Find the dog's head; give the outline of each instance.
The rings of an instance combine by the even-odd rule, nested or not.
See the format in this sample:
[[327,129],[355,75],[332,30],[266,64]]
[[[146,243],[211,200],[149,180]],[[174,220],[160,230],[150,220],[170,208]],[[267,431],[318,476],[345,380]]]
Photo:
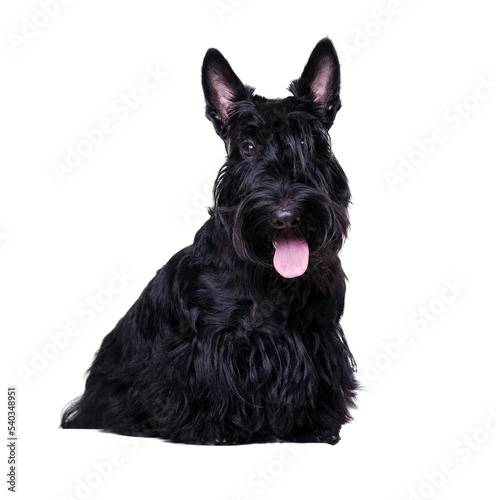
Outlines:
[[347,209],[350,197],[347,179],[332,152],[328,132],[341,105],[339,94],[340,84],[340,70],[337,55],[331,41],[327,37],[318,43],[312,52],[300,78],[290,83],[289,90],[293,95],[283,99],[268,99],[254,94],[254,89],[242,83],[220,52],[210,48],[205,57],[202,70],[202,81],[206,103],[206,115],[225,144],[228,158],[220,171],[214,187],[214,205],[210,212],[227,232],[238,257],[261,266],[272,267],[285,278],[292,278],[314,272],[325,273],[341,247],[349,225]]

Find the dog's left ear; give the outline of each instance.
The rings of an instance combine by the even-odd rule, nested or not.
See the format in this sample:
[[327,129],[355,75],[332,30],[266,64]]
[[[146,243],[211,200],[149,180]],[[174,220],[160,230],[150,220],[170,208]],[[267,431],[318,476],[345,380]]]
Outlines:
[[291,83],[289,89],[297,99],[312,101],[317,104],[318,108],[321,112],[321,119],[326,127],[330,128],[337,112],[341,108],[341,103],[339,95],[340,87],[340,67],[338,57],[335,49],[329,38],[324,38],[318,42],[312,52],[300,78]]
[[218,135],[224,138],[224,126],[232,110],[232,105],[237,101],[249,99],[253,91],[251,87],[244,85],[232,69],[228,62],[220,52],[216,49],[211,48],[207,52],[204,58],[202,69],[202,83],[206,105],[206,116],[213,124]]

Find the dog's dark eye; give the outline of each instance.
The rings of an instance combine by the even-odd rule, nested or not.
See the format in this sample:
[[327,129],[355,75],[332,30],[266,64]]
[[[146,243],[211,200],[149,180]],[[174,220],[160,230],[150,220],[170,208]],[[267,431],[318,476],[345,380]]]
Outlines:
[[253,143],[249,141],[247,141],[242,144],[242,150],[245,156],[250,157],[254,156],[256,152],[256,149]]
[[303,139],[301,139],[300,143],[303,149],[305,150],[309,150],[310,148],[310,144],[307,140]]

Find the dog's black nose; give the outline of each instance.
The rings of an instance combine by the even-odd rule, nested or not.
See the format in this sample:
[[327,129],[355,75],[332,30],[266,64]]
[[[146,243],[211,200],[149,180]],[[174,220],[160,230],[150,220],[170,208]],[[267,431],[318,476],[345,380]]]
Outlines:
[[291,228],[297,227],[300,223],[301,217],[301,213],[299,209],[295,208],[289,208],[291,209],[284,208],[280,208],[272,211],[270,215],[270,219],[271,223],[274,227],[278,229]]

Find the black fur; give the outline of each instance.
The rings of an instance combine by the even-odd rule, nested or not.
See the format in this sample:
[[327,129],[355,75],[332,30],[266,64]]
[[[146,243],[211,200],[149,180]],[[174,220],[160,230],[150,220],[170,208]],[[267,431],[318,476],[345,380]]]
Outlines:
[[[95,428],[126,435],[155,436],[178,442],[228,444],[282,441],[337,443],[341,426],[349,420],[357,388],[354,362],[339,323],[344,308],[345,278],[338,255],[349,225],[347,209],[350,197],[347,179],[331,150],[328,132],[341,105],[339,97],[340,78],[338,58],[330,39],[322,39],[314,49],[301,77],[289,85],[293,96],[282,99],[268,99],[254,94],[254,89],[243,84],[220,53],[212,48],[206,54],[201,72],[206,102],[206,115],[226,145],[227,159],[216,180],[210,218],[196,235],[193,244],[177,253],[157,274],[112,332],[105,338],[90,369],[84,394],[64,410],[62,428]],[[308,267],[300,277],[284,278],[274,269],[274,242],[283,235],[306,239],[310,252]]]

